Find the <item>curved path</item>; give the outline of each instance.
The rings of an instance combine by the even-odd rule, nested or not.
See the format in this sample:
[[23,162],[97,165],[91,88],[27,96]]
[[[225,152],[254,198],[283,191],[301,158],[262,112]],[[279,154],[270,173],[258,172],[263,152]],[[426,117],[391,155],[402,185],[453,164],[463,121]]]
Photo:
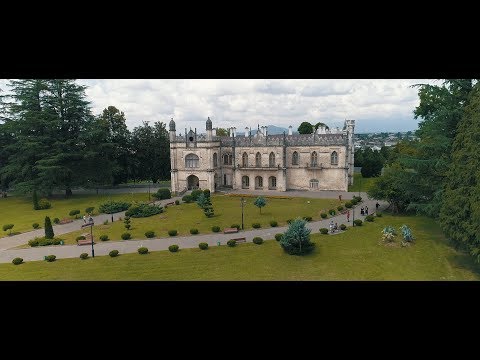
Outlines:
[[[251,242],[254,237],[259,236],[265,240],[274,238],[275,233],[284,233],[289,226],[247,230],[232,234],[214,233],[153,239],[133,240],[126,240],[107,242],[97,242],[94,246],[95,256],[107,255],[110,251],[115,249],[121,253],[135,253],[139,247],[144,246],[151,251],[166,250],[171,244],[177,244],[181,248],[197,248],[200,242],[207,242],[210,246],[225,245],[229,239],[241,237],[245,237],[247,242]],[[42,229],[1,239],[0,258],[0,263],[11,262],[13,258],[20,257],[27,261],[43,260],[44,256],[54,254],[58,258],[78,258],[80,254],[86,252],[91,256],[91,245],[80,246],[76,245],[62,245],[30,248],[24,249],[8,249],[12,247],[24,244],[31,238],[44,235],[44,230]],[[284,195],[298,197],[323,198],[337,198],[340,193],[343,199],[350,199],[359,193],[335,192],[299,192],[289,191]],[[307,223],[307,227],[312,229],[312,233],[318,233],[321,227],[328,228],[331,220],[339,224],[344,223],[348,226],[352,226],[353,216],[353,209],[348,223],[344,214],[337,215],[332,218]],[[58,235],[78,230],[83,223],[83,219],[67,224],[54,226],[54,233]],[[364,216],[360,215],[360,207],[367,205],[370,214],[374,213],[376,201],[367,199],[367,193],[360,193],[363,199],[362,203],[355,208],[355,219],[359,218],[363,220]],[[107,219],[111,221],[111,215],[103,214],[94,217],[95,223],[100,223]],[[179,197],[158,201],[157,204],[163,204],[173,201]],[[114,220],[124,216],[124,212],[114,214]],[[249,191],[248,194],[263,194],[268,192],[256,191]],[[387,207],[387,203],[379,202],[382,210]],[[239,193],[248,193],[244,191]]]

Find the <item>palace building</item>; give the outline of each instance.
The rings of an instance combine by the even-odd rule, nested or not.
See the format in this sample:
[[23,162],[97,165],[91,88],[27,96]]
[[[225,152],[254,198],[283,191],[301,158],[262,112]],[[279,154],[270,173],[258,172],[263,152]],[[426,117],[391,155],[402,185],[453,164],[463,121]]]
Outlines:
[[195,188],[208,189],[212,192],[222,188],[281,191],[294,190],[306,190],[311,191],[326,190],[347,191],[348,185],[353,184],[354,151],[353,138],[355,120],[345,120],[343,130],[320,127],[312,134],[292,134],[292,126],[289,127],[288,134],[268,135],[266,126],[253,131],[246,127],[244,135],[236,136],[236,128],[229,128],[230,136],[216,136],[216,129],[212,129],[212,122],[209,117],[206,123],[206,134],[197,134],[197,129],[177,135],[173,118],[169,124],[170,153],[171,163],[171,189],[174,194]]

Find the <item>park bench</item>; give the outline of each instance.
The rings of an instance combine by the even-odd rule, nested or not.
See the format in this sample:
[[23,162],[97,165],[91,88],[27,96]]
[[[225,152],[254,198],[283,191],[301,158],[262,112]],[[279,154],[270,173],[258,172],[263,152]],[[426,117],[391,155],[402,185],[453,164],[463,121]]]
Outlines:
[[235,238],[230,240],[235,240],[237,243],[242,242],[246,242],[246,238],[244,237],[240,238]]
[[225,234],[233,233],[237,233],[238,232],[238,228],[234,227],[236,228],[225,228],[223,232]]
[[77,243],[78,246],[84,245],[88,245],[92,244],[92,240],[90,239],[86,239],[84,240],[78,240]]
[[65,218],[61,220],[60,220],[59,224],[65,224],[73,222],[73,220],[71,219]]
[[165,205],[175,205],[175,202],[170,202]]

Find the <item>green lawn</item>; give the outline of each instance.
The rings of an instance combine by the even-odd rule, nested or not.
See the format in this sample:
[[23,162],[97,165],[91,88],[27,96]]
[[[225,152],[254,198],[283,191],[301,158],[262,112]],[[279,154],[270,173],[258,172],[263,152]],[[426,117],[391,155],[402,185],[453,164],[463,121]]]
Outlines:
[[[146,239],[144,233],[149,230],[155,231],[156,237],[168,237],[168,230],[177,230],[179,235],[190,235],[190,229],[197,228],[200,234],[212,233],[211,228],[216,225],[222,229],[233,224],[241,224],[241,211],[240,198],[221,195],[212,195],[211,199],[215,212],[215,217],[207,218],[196,203],[183,203],[177,206],[168,206],[164,213],[146,218],[131,218],[131,227],[128,231],[134,239]],[[276,220],[279,226],[285,225],[287,220],[297,217],[310,216],[315,220],[321,220],[320,213],[336,207],[341,203],[336,199],[315,199],[297,198],[279,199],[267,198],[267,204],[260,215],[259,209],[253,205],[254,198],[247,198],[244,208],[244,229],[252,229],[252,223],[257,222],[263,227],[270,227],[270,220]],[[127,232],[122,221],[117,221],[113,223],[94,225],[93,230],[94,238],[98,239],[100,235],[105,234],[112,240],[120,240],[122,233]],[[75,239],[87,230],[79,230],[78,231],[60,236],[68,244],[76,244]]]
[[[68,215],[71,210],[79,209],[81,212],[78,216],[83,216],[84,212],[87,207],[95,206],[94,214],[98,214],[98,208],[100,204],[111,199],[131,202],[135,200],[140,201],[148,201],[148,193],[131,193],[127,194],[97,195],[74,195],[67,199],[61,196],[55,196],[49,200],[52,206],[50,209],[40,210],[33,210],[32,199],[18,196],[13,196],[5,198],[0,198],[0,218],[1,220],[0,227],[10,223],[15,225],[11,233],[25,232],[33,230],[32,224],[36,222],[43,228],[44,224],[45,216],[49,216],[53,220],[56,216],[60,219],[65,218],[75,218]],[[8,236],[7,232],[0,231],[0,237]]]
[[371,187],[375,179],[376,178],[363,178],[361,174],[362,173],[354,173],[354,176],[353,185],[349,186],[348,189],[349,192],[359,192],[357,191],[365,192]]
[[[61,259],[49,264],[43,261],[29,262],[16,266],[12,264],[0,264],[0,280],[476,280],[480,279],[480,266],[474,263],[470,256],[456,251],[448,245],[437,225],[430,219],[423,217],[394,217],[385,215],[362,227],[350,228],[344,233],[336,235],[312,234],[312,239],[317,245],[313,253],[303,257],[286,255],[275,240],[267,241],[261,245],[251,243],[241,244],[232,249],[226,246],[212,247],[204,252],[198,249],[181,249],[177,254],[166,251],[155,252],[147,255],[131,254],[123,254],[116,258],[105,256],[85,260],[75,259]],[[409,224],[417,242],[411,247],[390,247],[380,244],[381,229],[387,224],[397,227],[403,224]]]

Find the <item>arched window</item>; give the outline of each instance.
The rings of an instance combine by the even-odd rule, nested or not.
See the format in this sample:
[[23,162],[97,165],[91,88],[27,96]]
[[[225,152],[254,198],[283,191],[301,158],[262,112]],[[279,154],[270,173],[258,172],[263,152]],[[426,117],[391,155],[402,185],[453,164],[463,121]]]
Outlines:
[[224,165],[228,165],[228,154],[224,154],[223,157],[223,163]]
[[298,165],[299,163],[299,159],[298,152],[294,151],[292,155],[292,165]]
[[217,167],[218,166],[218,162],[217,153],[214,153],[213,156],[213,167]]
[[331,165],[338,165],[338,155],[336,151],[333,151],[331,155]]
[[311,166],[313,167],[317,166],[317,162],[318,156],[317,158],[317,153],[314,151],[311,155]]
[[276,189],[277,184],[276,183],[276,177],[272,176],[270,177],[269,178],[269,189],[273,189],[272,190]]
[[232,165],[232,154],[229,154],[228,157],[228,165]]
[[248,189],[249,187],[249,177],[247,176],[243,176],[242,179],[242,188]]
[[311,179],[310,182],[310,188],[317,189],[318,189],[318,187],[319,181],[316,179]]
[[262,189],[263,187],[263,178],[261,176],[257,176],[255,179],[255,189]]
[[261,156],[260,152],[257,152],[255,159],[256,161],[256,167],[261,167]]
[[188,154],[185,158],[185,167],[188,168],[195,168],[199,167],[199,158],[197,155],[193,154]]
[[248,167],[248,155],[245,151],[242,156],[242,166],[244,167]]
[[275,155],[272,151],[269,156],[269,167],[275,167]]

